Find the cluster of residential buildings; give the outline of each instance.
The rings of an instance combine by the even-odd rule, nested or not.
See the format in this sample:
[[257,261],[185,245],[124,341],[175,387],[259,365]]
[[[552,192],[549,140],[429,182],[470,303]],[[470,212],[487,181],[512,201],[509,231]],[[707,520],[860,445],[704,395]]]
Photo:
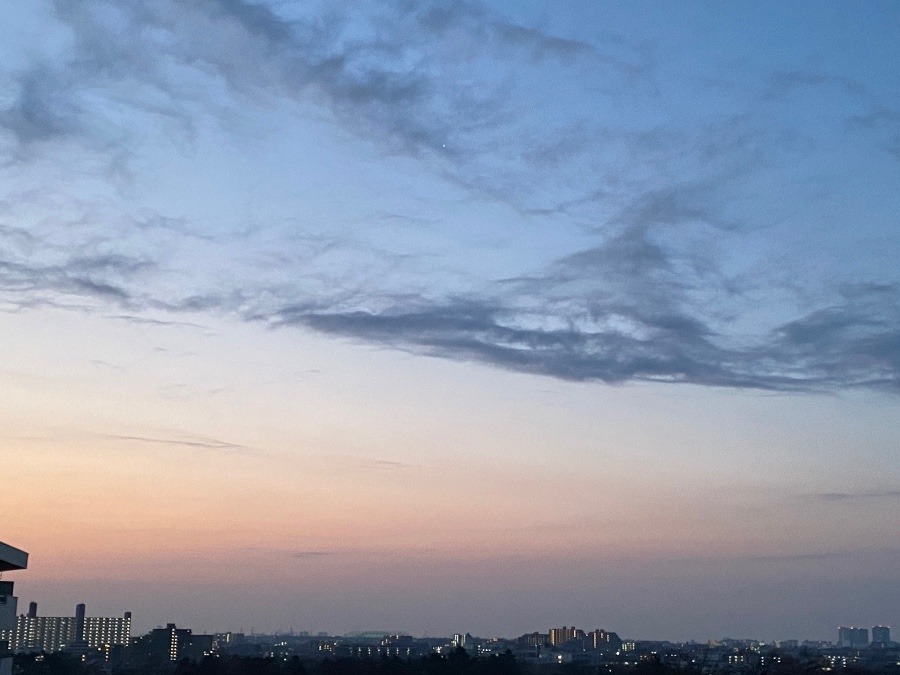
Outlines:
[[86,648],[96,648],[120,646],[128,646],[131,638],[131,612],[126,612],[122,617],[87,617],[84,604],[76,605],[74,616],[39,616],[37,612],[37,603],[31,602],[27,613],[18,616],[13,627],[0,631],[0,640],[8,643],[10,650],[17,653],[24,652],[53,652],[79,646]]
[[706,644],[696,643],[638,642],[635,648],[641,659],[652,659],[673,668],[710,673],[752,674],[783,667],[794,666],[788,671],[806,673],[850,670],[858,673],[862,671],[888,673],[900,673],[900,645],[890,642],[889,638],[882,643],[869,643],[864,647],[848,647],[825,641],[784,640],[767,643],[754,640],[741,640],[727,639],[710,641]]
[[619,673],[633,669],[642,663],[653,662],[672,668],[707,675],[750,675],[790,664],[807,673],[865,669],[872,672],[900,673],[900,645],[890,641],[890,632],[878,631],[884,641],[868,643],[865,647],[843,647],[833,642],[788,640],[766,643],[761,641],[728,639],[685,643],[622,640],[613,632],[598,629],[587,632],[574,628],[564,628],[526,634],[514,639],[473,637],[470,633],[459,633],[450,638],[389,635],[379,632],[340,636],[312,636],[307,633],[267,635],[229,635],[231,640],[224,653],[285,659],[296,656],[304,660],[331,658],[378,658],[388,656],[417,658],[431,654],[449,655],[462,648],[473,658],[512,654],[517,661],[538,668],[567,665],[589,666],[596,673]]
[[[322,638],[311,641],[306,635],[292,636],[273,636],[267,640],[271,647],[266,653],[272,656],[293,656],[309,657],[317,655],[352,657],[397,656],[405,658],[414,658],[431,654],[448,655],[461,648],[472,657],[498,656],[510,652],[517,658],[539,663],[563,663],[579,660],[588,662],[599,661],[601,654],[619,651],[624,643],[615,633],[599,629],[587,632],[572,626],[525,634],[515,639],[473,637],[470,633],[457,633],[451,638],[419,638],[408,635],[385,635],[381,633],[370,633]],[[243,644],[265,644],[265,636],[243,636]]]
[[0,642],[7,654],[68,652],[79,655],[85,660],[96,660],[104,663],[157,666],[186,659],[197,660],[216,652],[216,635],[196,635],[189,629],[178,628],[173,624],[152,630],[144,635],[132,637],[132,616],[129,611],[120,617],[86,617],[85,604],[76,605],[74,616],[38,616],[36,603],[32,602],[27,613],[17,616],[13,625],[0,630]]
[[838,629],[838,641],[837,646],[843,648],[863,648],[870,647],[881,648],[889,646],[891,642],[890,628],[886,626],[874,626],[871,630],[871,643],[869,639],[869,632],[868,628],[849,627],[843,626]]

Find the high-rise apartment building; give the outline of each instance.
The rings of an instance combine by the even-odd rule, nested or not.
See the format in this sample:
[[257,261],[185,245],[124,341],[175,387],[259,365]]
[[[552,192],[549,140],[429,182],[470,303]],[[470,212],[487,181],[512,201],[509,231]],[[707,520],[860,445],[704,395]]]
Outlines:
[[584,640],[586,636],[583,630],[578,629],[574,626],[570,627],[565,626],[561,628],[549,628],[549,643],[554,646],[557,646],[573,640]]
[[851,644],[851,631],[854,630],[850,627],[842,626],[838,630],[838,637],[837,646],[841,648],[849,648]]
[[574,632],[574,627],[570,629],[571,628],[565,626],[561,628],[550,628],[548,632],[549,634],[549,643],[554,646],[558,646],[566,642],[571,639]]
[[19,616],[9,642],[13,652],[55,652],[77,645],[93,648],[120,646],[126,646],[130,643],[131,633],[131,612],[126,613],[121,617],[86,617],[85,607],[82,603],[76,607],[75,616],[65,617],[47,617],[38,615],[36,603],[30,603],[28,614]]
[[76,642],[76,617],[47,617],[20,615],[17,622],[14,640],[12,644],[13,652],[36,652],[40,651],[51,652],[59,651],[68,647]]
[[891,641],[890,628],[886,626],[873,626],[871,631],[872,639],[872,643],[884,646],[888,645]]
[[555,628],[550,628],[548,632],[549,637],[548,640],[549,644],[556,646],[563,643],[562,634],[565,629]]
[[131,613],[127,612],[121,617],[86,617],[84,623],[83,640],[89,647],[115,646],[119,645],[126,646],[130,643],[131,633]]
[[843,626],[839,628],[838,642],[838,646],[844,648],[863,648],[869,646],[869,631],[865,628],[860,628]]

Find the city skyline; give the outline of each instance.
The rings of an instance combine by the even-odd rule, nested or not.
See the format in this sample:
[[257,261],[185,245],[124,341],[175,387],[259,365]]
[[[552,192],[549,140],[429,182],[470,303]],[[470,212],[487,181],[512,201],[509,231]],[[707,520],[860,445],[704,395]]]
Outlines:
[[[59,648],[78,641],[76,634],[79,630],[100,636],[113,635],[139,635],[171,623],[167,621],[154,623],[140,622],[133,628],[133,613],[129,610],[119,611],[116,616],[86,616],[86,603],[76,603],[74,612],[38,613],[38,603],[30,599],[27,612],[19,613],[19,621],[36,618],[55,621],[61,625],[40,629],[52,632]],[[386,630],[378,630],[371,626],[364,629],[344,632],[318,630],[317,626],[264,628],[260,630],[252,625],[245,632],[245,625],[203,628],[202,633],[221,634],[231,632],[251,635],[269,635],[346,636],[382,634],[386,636],[395,635],[410,635],[414,637],[449,637],[459,634],[470,634],[468,630],[449,632],[445,635],[439,633],[419,635],[395,625]],[[877,621],[866,624],[843,623],[835,629],[834,640],[819,636],[777,636],[768,642],[798,641],[830,642],[839,647],[864,646],[874,643],[891,642],[891,627]],[[608,633],[604,628],[579,629],[573,624],[560,627],[550,627],[545,633],[525,631],[522,636],[530,635],[541,636],[548,645],[558,645],[575,638],[598,642],[596,635]],[[768,641],[749,635],[738,636],[721,634],[695,637],[681,642],[702,642],[726,639]],[[507,635],[494,631],[489,631],[477,637],[510,639],[520,635]],[[667,638],[624,635],[623,639],[662,640]],[[616,630],[607,631],[618,638]],[[60,642],[55,638],[56,634],[63,636]],[[205,626],[210,622],[200,622]],[[78,618],[79,610],[83,614]],[[94,646],[89,638],[88,643]],[[26,630],[19,633],[27,634]]]
[[536,625],[604,625],[628,636],[685,640],[724,635],[834,639],[835,626],[900,625],[900,40],[897,2],[610,3],[591,0],[361,0],[352,7],[327,0],[138,0],[13,0],[0,8],[0,490],[1,538],[32,553],[28,570],[16,575],[17,592],[56,613],[85,599],[104,617],[132,609],[139,624],[271,629],[305,625],[341,634],[381,625],[421,632],[521,633]]
[[[163,628],[163,624],[132,630],[132,611],[122,611],[119,616],[88,616],[85,602],[76,604],[72,613],[56,615],[38,614],[38,602],[29,601],[27,612],[19,614],[18,619],[24,625],[11,630],[10,637],[16,635],[10,649],[24,651],[31,647],[31,642],[48,652],[64,649],[83,641],[90,647],[101,647],[105,645],[127,645],[133,637]],[[588,629],[578,628],[574,624],[518,635],[502,635],[495,632],[475,636],[479,639],[494,638],[508,639],[534,637],[536,645],[559,646],[571,640],[587,641],[594,649],[609,641],[622,641],[616,631],[599,628]],[[375,630],[369,629],[344,635],[311,629],[282,629],[256,632],[252,625],[245,635],[286,635],[330,637],[383,636],[405,635],[413,637],[447,638],[457,642],[463,635],[470,636],[469,630],[443,635],[416,635],[406,630]],[[874,624],[866,627],[843,625],[836,630],[837,639],[831,642],[838,647],[865,647],[871,644],[892,642],[890,625]],[[727,640],[756,640],[751,636],[721,636],[707,636],[708,641]],[[223,634],[230,632],[245,634],[242,626],[236,631],[230,628],[226,630],[203,630],[202,633]],[[774,642],[801,642],[809,638],[794,636],[789,638],[782,637]],[[46,624],[35,630],[28,621],[41,618]],[[30,643],[26,645],[16,645],[17,641]],[[2,629],[0,639],[4,639]]]

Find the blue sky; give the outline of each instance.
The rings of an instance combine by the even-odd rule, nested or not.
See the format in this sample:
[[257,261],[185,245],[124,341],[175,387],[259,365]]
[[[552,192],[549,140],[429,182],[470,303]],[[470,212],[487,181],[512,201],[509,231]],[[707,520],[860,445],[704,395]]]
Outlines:
[[[824,556],[863,556],[864,582],[899,589],[881,558],[896,559],[896,518],[860,519],[867,508],[885,516],[898,513],[897,396],[900,391],[900,54],[897,3],[837,3],[359,2],[246,2],[238,0],[9,3],[0,8],[0,302],[7,355],[8,447],[16,450],[22,478],[10,499],[29,493],[30,467],[54,458],[48,485],[77,477],[76,503],[97,495],[95,458],[146,452],[148,481],[163,481],[168,461],[187,462],[197,450],[226,455],[214,471],[238,476],[243,449],[268,467],[243,468],[260,491],[294,460],[299,484],[316,457],[333,457],[321,498],[363,523],[372,505],[351,495],[361,485],[403,512],[422,497],[414,479],[400,481],[388,498],[378,492],[407,468],[437,470],[459,453],[464,465],[578,492],[603,478],[617,454],[648,479],[617,468],[609,504],[585,495],[575,510],[608,509],[648,535],[616,544],[602,522],[567,534],[551,514],[533,565],[569,551],[587,566],[606,547],[666,570],[665,556],[814,561]],[[476,537],[500,560],[525,554],[523,540],[495,535],[501,523],[521,530],[528,494],[489,483],[475,496],[450,489],[427,512],[439,521],[453,499],[470,506]],[[298,535],[275,510],[253,522],[302,550],[341,550],[357,557],[374,544],[347,522],[344,548],[314,529]],[[459,540],[406,542],[400,528],[392,555],[405,564],[435,549],[463,562],[475,554]],[[655,483],[686,510],[658,532],[648,524],[660,516],[628,502]],[[773,508],[794,534],[783,538],[749,525],[755,508]],[[651,627],[676,637],[714,629],[702,620],[677,628],[675,614]],[[211,556],[240,537],[223,530],[191,555]],[[822,626],[785,610],[782,624],[815,633]],[[77,546],[35,576],[50,583]],[[149,518],[157,505],[148,494],[128,522]],[[362,608],[333,619],[335,629],[363,622]],[[764,613],[736,630],[775,631]],[[62,528],[64,504],[49,500],[45,516]],[[202,532],[211,514],[175,520]],[[721,523],[705,535],[690,524],[706,516]],[[365,479],[346,466],[348,456],[369,463]],[[425,594],[440,576],[437,563],[419,584]],[[222,484],[213,479],[201,492],[214,504]],[[664,530],[685,549],[656,547]],[[856,622],[890,620],[862,607]],[[637,611],[629,620],[635,633],[651,619]],[[791,577],[768,567],[759,584]],[[836,594],[836,606],[861,596],[857,589]],[[114,525],[92,523],[96,544]],[[565,587],[580,594],[586,579],[576,574]],[[171,551],[193,550],[176,536]],[[136,464],[120,470],[135,481]]]

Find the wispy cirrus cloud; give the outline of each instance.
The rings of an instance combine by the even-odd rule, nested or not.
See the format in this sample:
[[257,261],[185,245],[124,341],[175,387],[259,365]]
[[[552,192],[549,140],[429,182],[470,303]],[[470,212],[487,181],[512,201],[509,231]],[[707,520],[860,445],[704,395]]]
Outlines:
[[771,75],[767,95],[770,99],[808,88],[829,87],[836,88],[848,94],[859,95],[866,93],[866,89],[863,84],[849,77],[820,72],[799,70],[792,70],[788,71],[777,71]]
[[804,495],[805,498],[810,500],[833,503],[845,503],[850,504],[876,502],[877,501],[888,501],[900,499],[900,490],[871,490],[873,491],[851,492],[823,492]]
[[256,449],[245,445],[228,442],[212,438],[190,436],[178,437],[162,437],[116,434],[103,434],[102,436],[113,441],[122,441],[131,443],[157,445],[209,451],[231,455],[242,455],[257,456],[261,453]]
[[[846,387],[874,387],[897,392],[898,382],[894,353],[897,334],[876,332],[845,346],[860,362],[848,364],[832,356],[807,353],[806,347],[774,336],[766,343],[749,349],[727,348],[716,343],[722,341],[708,327],[689,316],[677,313],[638,316],[626,309],[611,311],[602,320],[609,328],[593,330],[570,328],[546,329],[524,327],[523,323],[536,317],[473,301],[456,304],[393,312],[298,312],[289,307],[275,316],[279,325],[300,325],[324,332],[440,357],[473,360],[512,370],[578,381],[600,381],[618,383],[634,380],[672,382],[781,391],[825,391]],[[563,322],[573,315],[538,317]]]
[[880,105],[866,114],[851,116],[847,121],[848,128],[855,131],[862,131],[876,134],[881,145],[886,152],[895,159],[900,161],[900,109]]
[[[676,101],[658,76],[661,61],[654,49],[607,33],[588,41],[510,20],[478,3],[362,3],[353,14],[327,11],[317,4],[294,8],[232,0],[206,0],[190,4],[153,0],[138,7],[98,2],[50,3],[65,45],[20,63],[4,74],[8,92],[0,117],[4,171],[18,183],[0,202],[0,293],[12,310],[52,305],[104,312],[129,321],[168,322],[164,315],[218,313],[284,327],[300,327],[398,349],[572,380],[616,383],[645,380],[791,391],[824,391],[855,387],[900,391],[900,281],[881,270],[834,283],[822,277],[765,313],[753,306],[759,296],[788,293],[774,280],[754,277],[743,258],[751,236],[757,259],[772,256],[757,240],[778,220],[768,210],[815,207],[771,184],[793,180],[793,167],[809,148],[796,140],[806,133],[758,105],[795,92],[836,88],[855,99],[875,100],[871,87],[847,76],[793,68],[778,68],[747,94],[744,109],[711,112],[695,123],[658,115],[658,100]],[[366,237],[355,231],[304,232],[302,227],[197,227],[184,216],[132,209],[125,186],[145,149],[143,136],[193,144],[212,119],[222,137],[246,133],[248,120],[286,101],[313,110],[345,134],[375,144],[383,156],[403,156],[462,195],[474,214],[483,202],[511,209],[528,237],[539,227],[553,251],[509,274],[474,273],[463,256],[391,239],[369,223]],[[449,212],[395,215],[439,242]],[[49,180],[45,191],[24,186],[60,157],[77,170]],[[852,126],[880,130],[893,122],[889,106],[876,106],[872,115],[852,117]],[[442,287],[434,270],[447,266],[465,281]],[[86,196],[79,182],[87,176],[106,186]],[[505,234],[510,259],[529,249]],[[559,91],[547,84],[568,79],[584,85]],[[757,330],[737,326],[749,315]],[[762,195],[772,203],[752,211]],[[803,248],[782,252],[788,261]]]
[[300,560],[314,560],[334,557],[349,558],[391,558],[403,556],[412,553],[419,555],[430,553],[436,553],[437,549],[429,547],[424,547],[412,549],[392,548],[358,547],[351,547],[293,548],[248,547],[243,550],[251,553],[290,558]]

